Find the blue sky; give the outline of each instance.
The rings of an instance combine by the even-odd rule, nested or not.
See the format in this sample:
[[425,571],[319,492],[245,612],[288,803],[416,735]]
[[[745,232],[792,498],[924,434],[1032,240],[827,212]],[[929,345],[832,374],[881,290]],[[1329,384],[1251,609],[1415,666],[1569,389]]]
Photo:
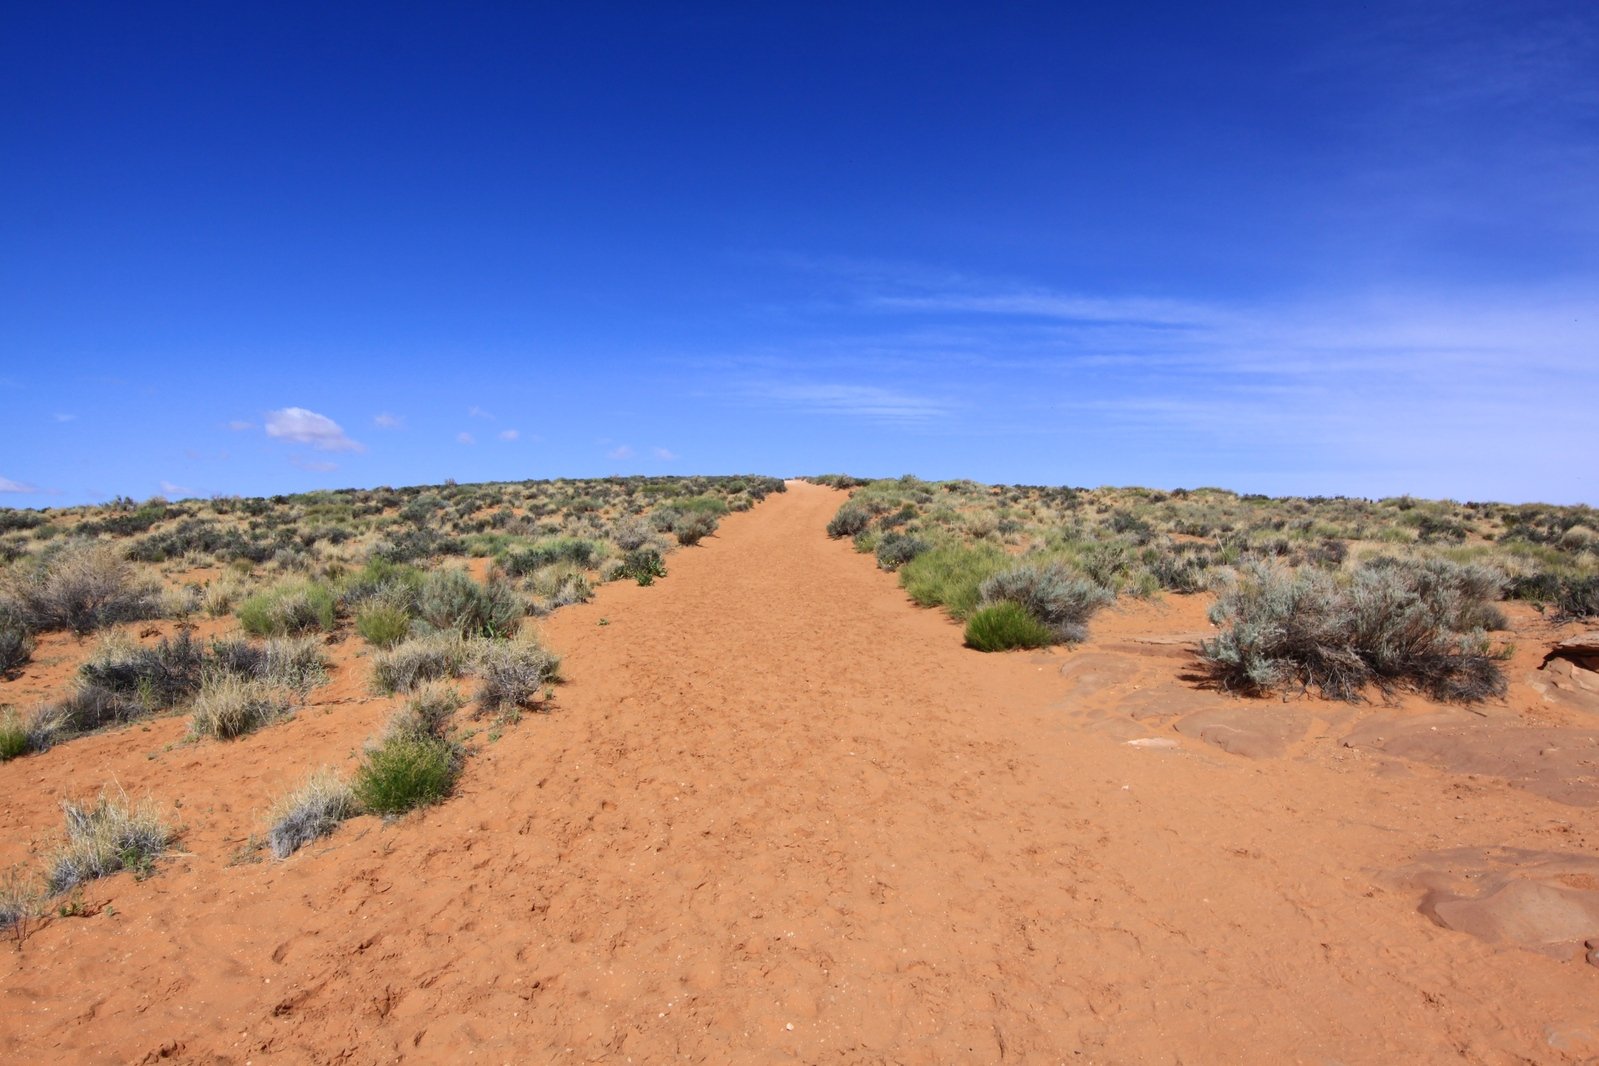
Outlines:
[[1587,2],[1066,6],[1062,4],[7,5],[0,54],[0,505],[50,506],[102,499],[647,472],[848,472],[1060,484],[1222,485],[1243,491],[1599,502],[1599,9]]

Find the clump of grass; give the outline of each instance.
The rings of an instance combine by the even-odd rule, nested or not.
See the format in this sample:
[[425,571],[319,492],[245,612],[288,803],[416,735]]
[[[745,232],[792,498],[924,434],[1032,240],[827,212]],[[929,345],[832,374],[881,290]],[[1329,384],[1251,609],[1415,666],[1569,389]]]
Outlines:
[[37,883],[30,878],[18,867],[11,867],[0,880],[0,930],[10,930],[24,924],[39,913],[41,900]]
[[1050,633],[1054,642],[1074,643],[1087,639],[1086,622],[1096,612],[1115,598],[1112,592],[1073,572],[1060,563],[1018,565],[998,572],[984,580],[979,587],[979,598],[984,607],[1006,602],[1018,605]]
[[989,652],[1013,649],[1046,647],[1057,642],[1055,634],[1018,603],[1003,601],[979,609],[972,613],[966,625],[965,641],[968,646],[980,651]]
[[427,739],[447,739],[454,713],[466,702],[454,686],[442,681],[431,681],[418,686],[404,706],[390,718],[384,736],[385,742],[397,738]]
[[259,644],[241,640],[213,640],[209,662],[212,669],[248,680],[254,680],[304,693],[325,681],[327,660],[317,637],[283,637],[269,640]]
[[477,650],[474,672],[481,678],[476,700],[484,712],[514,713],[516,709],[526,705],[548,683],[556,678],[559,672],[559,658],[535,642],[523,641],[483,643]]
[[240,603],[236,613],[243,630],[255,636],[270,637],[333,630],[336,620],[336,601],[331,588],[317,582],[291,582],[253,594]]
[[364,809],[373,813],[391,817],[440,801],[449,795],[459,774],[461,754],[457,746],[446,739],[408,736],[391,737],[369,752],[357,772],[352,793]]
[[233,739],[246,735],[288,714],[291,706],[288,696],[282,689],[259,680],[246,680],[230,674],[217,674],[211,677],[194,700],[190,730],[192,736]]
[[402,606],[380,602],[373,602],[362,608],[356,615],[356,631],[370,644],[379,648],[389,648],[403,640],[408,635],[411,623],[410,613]]
[[447,632],[414,637],[372,656],[372,686],[378,693],[387,695],[399,692],[409,692],[423,681],[460,676],[467,664],[468,650],[465,643],[456,632]]
[[32,750],[30,734],[27,724],[14,709],[8,708],[0,717],[0,761],[8,761],[28,753]]
[[141,875],[149,873],[155,860],[163,854],[174,835],[150,799],[131,805],[124,794],[115,799],[106,790],[91,808],[69,802],[63,803],[66,826],[66,841],[51,855],[46,881],[48,889],[53,895],[63,893],[89,881],[127,869]]
[[160,610],[160,590],[152,583],[137,581],[131,566],[113,547],[83,543],[51,554],[34,564],[14,563],[0,575],[0,614],[31,631],[69,629],[81,635],[117,623],[158,617]]
[[527,605],[507,580],[493,573],[485,583],[477,583],[465,570],[447,569],[431,572],[425,578],[417,596],[417,613],[422,620],[435,629],[453,631],[463,637],[506,637],[515,632],[526,612]]
[[1258,562],[1247,564],[1211,610],[1212,622],[1225,627],[1214,640],[1201,643],[1201,655],[1215,677],[1229,688],[1258,693],[1291,687],[1316,687],[1324,696],[1356,702],[1370,684],[1386,691],[1412,687],[1440,700],[1471,702],[1503,694],[1507,683],[1481,627],[1496,620],[1484,596],[1494,583],[1492,575],[1434,559],[1422,564],[1392,562],[1364,566],[1344,579],[1316,570],[1289,571]]
[[284,859],[300,848],[332,833],[342,821],[353,816],[359,810],[353,789],[328,768],[323,768],[311,774],[302,785],[277,801],[268,816],[270,827],[267,834],[267,843],[276,859]]
[[901,584],[916,603],[923,606],[943,606],[956,620],[964,620],[977,608],[981,583],[1005,567],[1010,560],[999,547],[987,545],[968,547],[957,544],[947,544],[935,547],[918,555],[899,569]]

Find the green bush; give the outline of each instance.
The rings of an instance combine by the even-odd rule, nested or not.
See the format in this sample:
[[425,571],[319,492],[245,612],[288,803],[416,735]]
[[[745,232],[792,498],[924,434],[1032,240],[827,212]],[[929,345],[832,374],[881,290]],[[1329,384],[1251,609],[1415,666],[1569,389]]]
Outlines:
[[1011,561],[1000,548],[987,545],[967,547],[955,543],[935,547],[916,556],[899,570],[901,584],[916,603],[923,606],[942,606],[957,620],[965,620],[977,606],[982,582],[1005,567]]
[[411,619],[409,612],[402,607],[378,602],[374,602],[363,608],[356,615],[356,631],[370,644],[379,648],[389,648],[405,639],[410,629]]
[[1086,622],[1094,613],[1114,599],[1113,593],[1057,563],[1017,565],[998,572],[983,581],[979,588],[979,598],[984,607],[1006,602],[1017,604],[1052,634],[1055,642],[1077,642],[1086,639]]
[[561,562],[570,562],[586,569],[594,565],[601,553],[601,546],[590,540],[575,538],[561,537],[542,540],[524,549],[508,552],[504,557],[502,564],[507,573],[515,577],[524,576],[542,568]]
[[8,761],[29,752],[31,748],[29,732],[25,723],[14,709],[7,709],[0,718],[0,761]]
[[242,627],[246,632],[256,636],[281,636],[316,631],[332,631],[336,622],[336,600],[331,588],[317,582],[297,582],[280,586],[249,596],[239,606],[236,612]]
[[465,702],[454,686],[444,681],[430,681],[419,685],[403,707],[392,715],[386,728],[384,739],[446,739],[455,713]]
[[978,651],[990,652],[1020,648],[1040,648],[1056,643],[1055,634],[1017,603],[1006,601],[980,608],[971,615],[965,630],[965,643]]
[[641,586],[651,585],[656,578],[665,576],[667,571],[663,560],[659,552],[652,548],[639,548],[625,554],[617,576],[631,578]]
[[679,544],[683,546],[692,546],[715,531],[718,525],[718,520],[715,514],[709,511],[700,510],[687,513],[676,521],[673,532]]
[[892,531],[885,534],[876,542],[875,551],[878,567],[892,572],[927,551],[931,547],[926,541],[914,535]]
[[394,816],[419,807],[439,802],[450,794],[459,772],[460,753],[450,742],[434,738],[394,737],[369,752],[357,773],[353,789],[356,799],[365,810],[379,815]]

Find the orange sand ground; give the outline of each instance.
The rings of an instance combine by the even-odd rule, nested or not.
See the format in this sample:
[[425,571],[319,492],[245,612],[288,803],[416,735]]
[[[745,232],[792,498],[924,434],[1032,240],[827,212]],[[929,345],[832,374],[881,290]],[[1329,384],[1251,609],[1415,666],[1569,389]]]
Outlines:
[[[295,718],[237,742],[176,745],[187,723],[178,717],[74,742],[0,766],[0,865],[37,860],[61,831],[60,798],[90,796],[107,780],[175,807],[183,850],[142,883],[122,874],[87,887],[86,915],[37,924],[21,948],[0,947],[0,1057],[9,1062],[547,1062],[1565,1062],[1599,1055],[1599,970],[1583,962],[1582,935],[1599,935],[1599,842],[1593,821],[1599,700],[1535,670],[1552,629],[1523,611],[1509,700],[1476,709],[1241,700],[1199,687],[1184,642],[1207,629],[1198,597],[1120,607],[1095,619],[1092,642],[1076,650],[986,656],[963,649],[954,623],[909,604],[892,576],[821,532],[842,494],[798,483],[670,560],[671,575],[651,588],[612,585],[543,625],[568,674],[549,715],[532,716],[480,748],[452,801],[389,825],[364,817],[285,862],[229,863],[273,797],[324,761],[348,771],[394,704],[367,695],[361,641],[336,645],[333,678]],[[0,699],[24,705],[67,677],[75,641],[47,639],[28,675],[0,687]]]

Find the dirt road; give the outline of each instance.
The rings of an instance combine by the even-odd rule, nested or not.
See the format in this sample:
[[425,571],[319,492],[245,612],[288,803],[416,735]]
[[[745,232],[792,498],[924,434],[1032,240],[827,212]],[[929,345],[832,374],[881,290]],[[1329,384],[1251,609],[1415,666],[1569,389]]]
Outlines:
[[[135,1061],[164,1052],[182,1061],[803,1062],[1575,1062],[1599,1049],[1599,968],[1475,939],[1429,922],[1391,872],[1442,848],[1564,845],[1589,812],[1489,783],[1459,788],[1441,774],[1379,774],[1355,753],[1251,761],[1184,737],[1175,749],[1130,746],[1093,723],[1094,700],[1219,700],[1180,681],[1175,658],[1130,654],[1118,685],[1070,686],[1060,669],[1083,651],[987,656],[961,649],[958,629],[937,613],[915,609],[872,560],[821,534],[841,494],[798,483],[670,560],[671,574],[652,588],[606,586],[592,604],[562,610],[543,627],[569,674],[550,715],[527,719],[474,757],[457,798],[392,826],[365,817],[287,862],[229,866],[221,841],[243,833],[248,803],[206,818],[201,797],[230,790],[229,761],[144,759],[145,740],[118,764],[128,791],[191,796],[190,852],[141,884],[122,876],[89,894],[115,911],[41,928],[20,952],[0,951],[0,1055],[10,1061]],[[347,730],[290,723],[218,751],[280,767],[269,791],[305,762],[348,760],[382,708],[358,704]],[[7,767],[7,789],[82,789],[105,761],[75,770],[70,746]],[[1182,628],[1171,609],[1138,626]]]

